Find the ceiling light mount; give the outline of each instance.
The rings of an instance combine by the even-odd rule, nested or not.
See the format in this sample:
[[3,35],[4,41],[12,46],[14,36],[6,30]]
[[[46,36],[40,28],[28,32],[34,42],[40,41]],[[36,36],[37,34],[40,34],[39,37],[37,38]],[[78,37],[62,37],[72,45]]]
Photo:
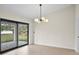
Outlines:
[[39,5],[42,6],[42,4]]

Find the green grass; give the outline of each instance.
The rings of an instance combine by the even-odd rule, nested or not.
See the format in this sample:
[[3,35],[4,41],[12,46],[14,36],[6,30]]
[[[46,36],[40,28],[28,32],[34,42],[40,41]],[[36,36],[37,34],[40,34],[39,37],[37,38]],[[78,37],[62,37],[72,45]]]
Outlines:
[[[13,34],[2,34],[1,37],[1,41],[2,43],[9,42],[13,41],[14,39],[14,38]],[[27,35],[21,35],[23,34],[19,35],[19,41],[27,41]]]
[[2,43],[9,42],[14,40],[14,38],[13,34],[2,34],[1,37],[1,41]]
[[19,35],[19,40],[22,41],[27,41],[27,35],[21,35],[23,34]]

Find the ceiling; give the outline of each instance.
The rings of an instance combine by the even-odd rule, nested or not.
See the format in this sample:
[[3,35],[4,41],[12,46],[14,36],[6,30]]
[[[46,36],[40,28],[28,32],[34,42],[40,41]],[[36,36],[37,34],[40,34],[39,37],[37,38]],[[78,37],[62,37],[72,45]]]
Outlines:
[[[0,11],[5,12],[12,13],[10,14],[15,14],[20,16],[25,17],[29,19],[33,19],[37,17],[39,17],[39,13],[40,9],[39,11],[39,5],[37,4],[0,4]],[[71,5],[67,4],[43,4],[42,7],[42,16],[45,16],[55,11],[60,10],[60,9],[65,8]]]

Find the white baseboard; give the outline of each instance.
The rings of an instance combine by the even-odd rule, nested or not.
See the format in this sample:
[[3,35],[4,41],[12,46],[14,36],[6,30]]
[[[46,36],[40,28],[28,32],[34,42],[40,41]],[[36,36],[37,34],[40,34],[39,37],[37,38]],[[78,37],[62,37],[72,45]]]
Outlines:
[[68,48],[56,46],[54,44],[54,46],[43,44],[35,43],[35,45],[40,45],[52,47],[56,47],[61,48],[73,50],[75,51],[75,49]]

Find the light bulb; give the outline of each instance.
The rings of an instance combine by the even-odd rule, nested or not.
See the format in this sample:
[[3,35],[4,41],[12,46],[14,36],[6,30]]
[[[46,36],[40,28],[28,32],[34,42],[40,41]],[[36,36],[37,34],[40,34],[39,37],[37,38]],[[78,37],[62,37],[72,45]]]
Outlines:
[[40,21],[36,18],[36,19],[33,20],[36,22]]
[[48,19],[45,19],[45,22],[48,22]]
[[40,23],[39,19],[37,18],[33,20],[37,23]]
[[40,18],[43,20],[41,21],[45,21],[45,17]]

